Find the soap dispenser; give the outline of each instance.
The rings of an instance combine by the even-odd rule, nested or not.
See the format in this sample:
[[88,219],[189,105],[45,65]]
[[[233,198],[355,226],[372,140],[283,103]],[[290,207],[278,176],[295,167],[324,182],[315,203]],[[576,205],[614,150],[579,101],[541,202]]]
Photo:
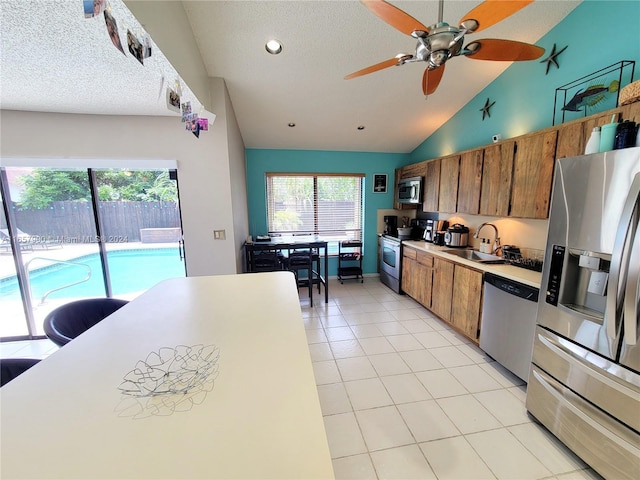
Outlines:
[[586,145],[585,150],[585,155],[587,154],[598,153],[599,151],[601,133],[600,130],[601,130],[599,126],[593,128],[591,135]]

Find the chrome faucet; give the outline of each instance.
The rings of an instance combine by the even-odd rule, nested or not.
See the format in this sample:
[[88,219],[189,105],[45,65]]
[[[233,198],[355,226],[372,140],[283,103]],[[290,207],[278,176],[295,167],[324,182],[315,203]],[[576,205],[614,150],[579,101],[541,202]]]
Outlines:
[[477,239],[481,230],[484,226],[489,226],[493,227],[495,235],[493,244],[492,253],[495,254],[501,246],[500,244],[500,240],[497,227],[494,224],[485,222],[485,223],[481,224],[478,228],[473,236],[473,237]]

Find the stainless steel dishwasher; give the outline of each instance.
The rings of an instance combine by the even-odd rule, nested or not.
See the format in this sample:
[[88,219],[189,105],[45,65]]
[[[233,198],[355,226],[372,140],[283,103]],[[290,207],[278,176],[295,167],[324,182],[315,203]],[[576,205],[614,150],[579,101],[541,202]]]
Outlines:
[[480,346],[484,351],[510,371],[526,382],[528,378],[531,362],[536,319],[539,289],[489,273],[484,274],[484,295],[480,341]]

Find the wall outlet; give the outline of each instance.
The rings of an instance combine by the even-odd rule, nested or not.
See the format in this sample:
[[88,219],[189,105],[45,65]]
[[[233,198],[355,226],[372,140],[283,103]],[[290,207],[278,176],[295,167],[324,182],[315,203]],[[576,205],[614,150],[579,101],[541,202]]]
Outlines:
[[214,239],[217,240],[225,240],[226,238],[226,232],[223,228],[223,230],[214,230]]

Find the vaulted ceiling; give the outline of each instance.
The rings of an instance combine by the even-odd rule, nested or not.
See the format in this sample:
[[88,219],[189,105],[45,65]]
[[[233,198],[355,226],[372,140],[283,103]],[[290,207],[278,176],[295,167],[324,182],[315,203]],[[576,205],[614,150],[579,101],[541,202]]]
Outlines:
[[[444,78],[436,93],[424,99],[421,84],[425,64],[421,62],[395,67],[350,80],[343,80],[347,74],[403,53],[413,53],[416,41],[382,21],[358,1],[180,1],[192,31],[175,33],[192,35],[208,76],[225,79],[246,148],[269,148],[394,152],[410,152],[506,69],[510,62],[477,61],[459,56],[448,61]],[[127,28],[137,35],[144,33],[143,26],[153,18],[136,18],[120,0],[109,0],[110,10],[117,22],[125,54],[116,49],[109,39],[103,17],[84,18],[82,0],[1,0],[2,42],[0,100],[3,109],[118,115],[178,115],[166,108],[164,89],[181,75],[173,68],[177,57],[167,58],[153,44],[154,54],[141,65],[127,50]],[[580,0],[539,0],[486,30],[467,36],[465,44],[474,39],[497,38],[535,43],[578,5]],[[429,27],[438,21],[438,1],[390,1]],[[480,1],[452,0],[444,1],[443,20],[454,25]],[[283,53],[273,56],[264,49],[265,42],[274,37],[283,43]],[[183,81],[184,99],[197,100]]]

